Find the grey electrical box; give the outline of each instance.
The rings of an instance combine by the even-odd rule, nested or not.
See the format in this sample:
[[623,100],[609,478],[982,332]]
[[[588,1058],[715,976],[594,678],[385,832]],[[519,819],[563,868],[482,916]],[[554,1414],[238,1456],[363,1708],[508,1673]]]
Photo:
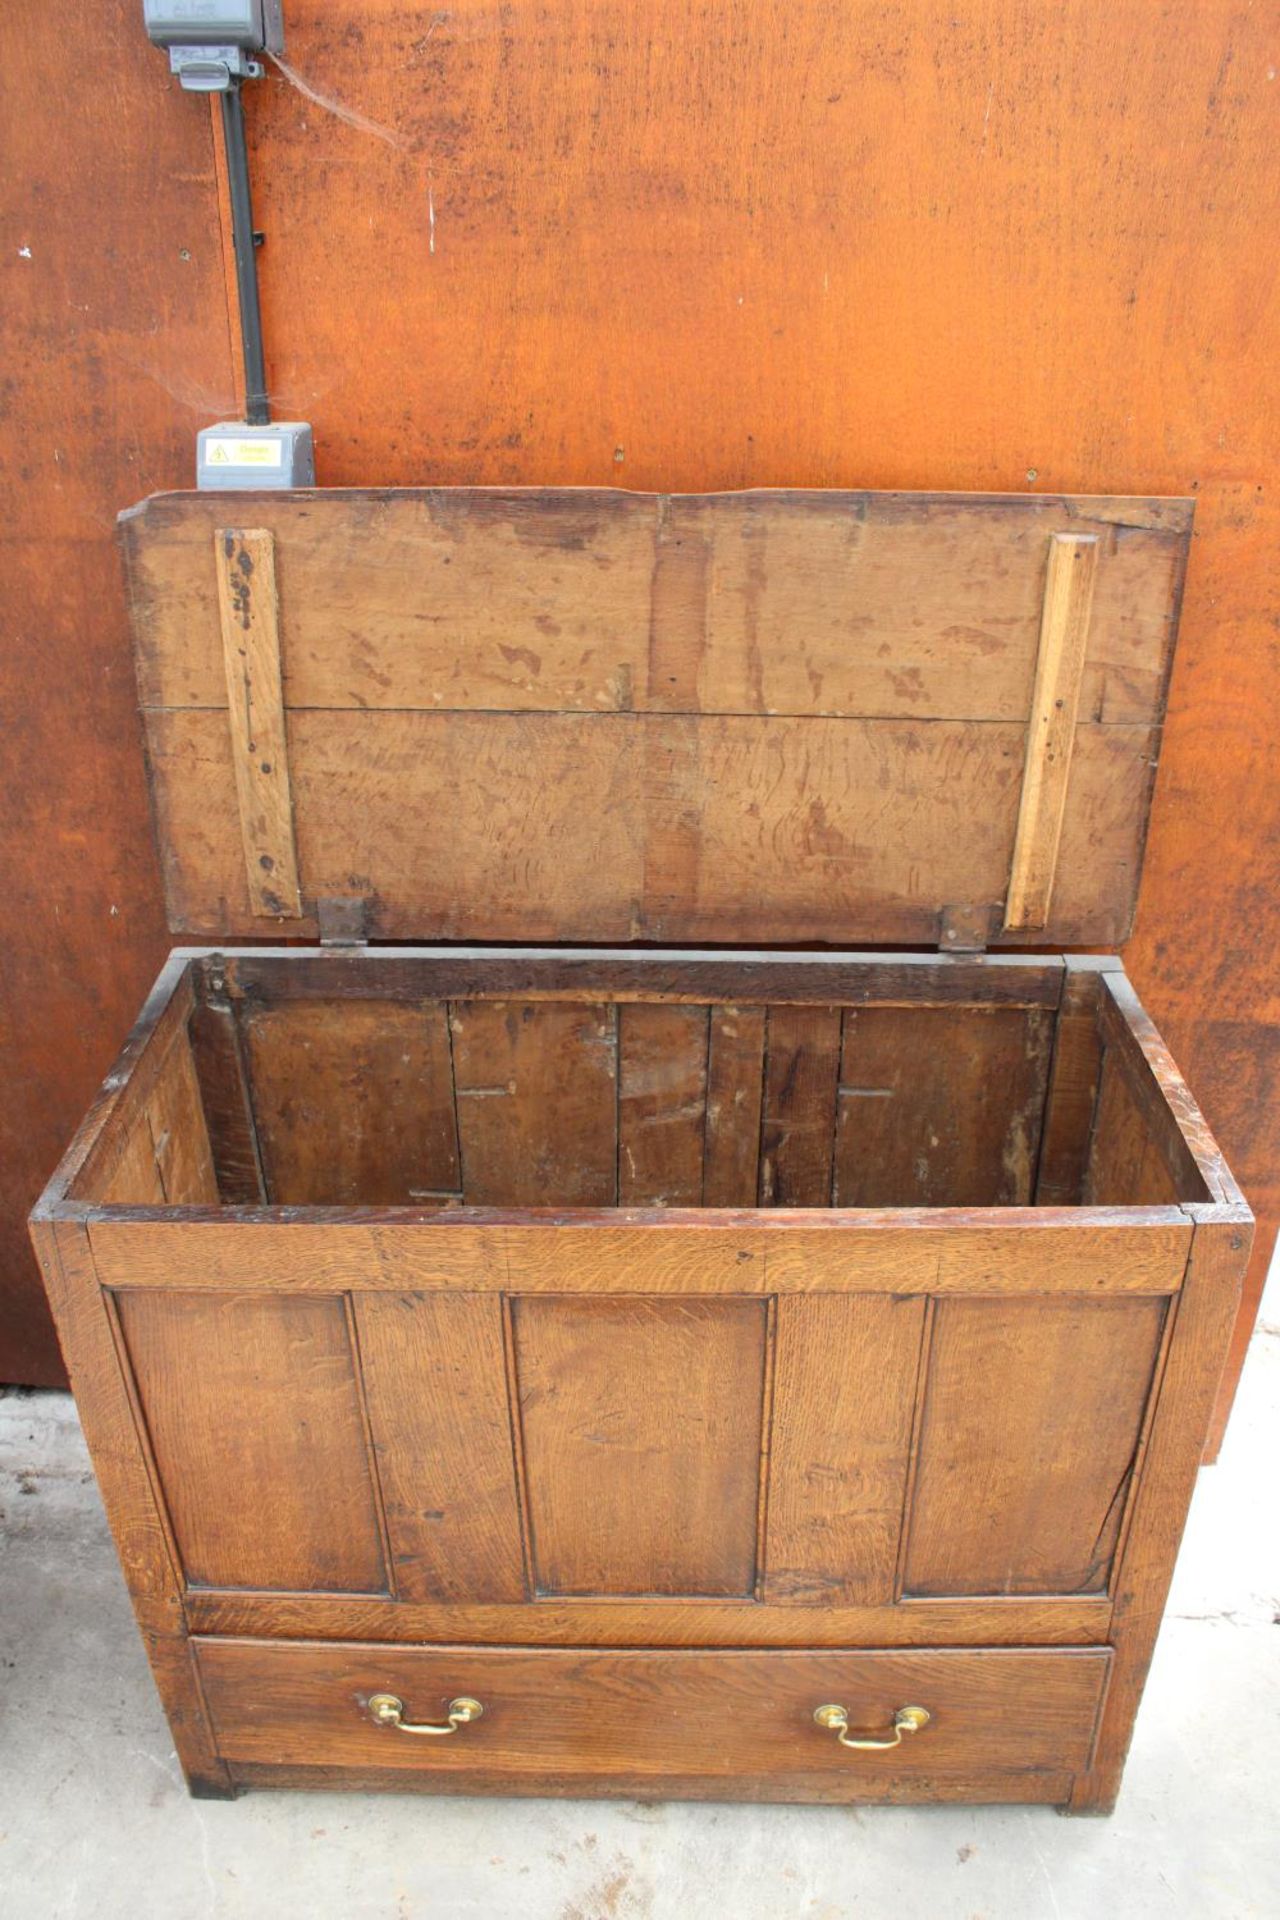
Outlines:
[[251,51],[283,52],[282,0],[143,0],[144,23],[150,40],[158,46],[229,44]]
[[271,489],[309,488],[315,485],[314,451],[311,425],[298,422],[276,422],[261,427],[229,422],[201,430],[197,440],[197,487],[201,490]]
[[259,76],[263,68],[253,56],[262,51],[281,55],[284,46],[282,0],[143,0],[144,25],[151,42],[169,51],[171,69],[187,91],[225,91],[242,79]]

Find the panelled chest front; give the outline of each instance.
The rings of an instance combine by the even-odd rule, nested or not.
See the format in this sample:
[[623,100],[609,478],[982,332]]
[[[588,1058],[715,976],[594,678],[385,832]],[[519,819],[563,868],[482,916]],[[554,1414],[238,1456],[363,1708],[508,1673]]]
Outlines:
[[[182,495],[149,503],[126,523],[149,754],[173,925],[206,937],[321,933],[326,946],[178,950],[33,1224],[105,1500],[179,1751],[194,1791],[331,1780],[474,1791],[820,1800],[1011,1799],[1106,1809],[1115,1797],[1248,1252],[1249,1213],[1117,959],[1051,951],[1122,940],[1132,914],[1189,520],[1182,503],[773,494],[701,498],[479,493],[270,495],[239,503]],[[510,946],[369,947],[363,940],[478,938]],[[854,951],[862,943],[933,942],[934,951]]]

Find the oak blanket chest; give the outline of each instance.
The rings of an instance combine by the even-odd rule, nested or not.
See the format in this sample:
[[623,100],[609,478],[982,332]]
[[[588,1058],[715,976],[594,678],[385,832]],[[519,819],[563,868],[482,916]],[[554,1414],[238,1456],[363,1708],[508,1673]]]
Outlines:
[[33,1219],[33,1232],[135,1611],[192,1792],[326,1782],[434,1790],[829,1801],[1010,1800],[1106,1811],[1114,1800],[1181,1533],[1247,1254],[1251,1216],[1116,955],[1133,914],[1191,520],[1185,501],[804,493],[659,498],[610,492],[445,490],[157,497],[123,518],[147,750],[171,925],[204,944],[177,950]]

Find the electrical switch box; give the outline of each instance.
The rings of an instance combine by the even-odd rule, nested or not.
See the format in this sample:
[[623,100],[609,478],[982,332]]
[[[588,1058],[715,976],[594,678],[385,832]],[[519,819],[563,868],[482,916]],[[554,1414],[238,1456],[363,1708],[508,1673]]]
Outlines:
[[232,421],[203,429],[197,436],[197,486],[200,490],[275,489],[309,488],[315,485],[314,447],[311,425],[299,422],[276,422],[258,427]]

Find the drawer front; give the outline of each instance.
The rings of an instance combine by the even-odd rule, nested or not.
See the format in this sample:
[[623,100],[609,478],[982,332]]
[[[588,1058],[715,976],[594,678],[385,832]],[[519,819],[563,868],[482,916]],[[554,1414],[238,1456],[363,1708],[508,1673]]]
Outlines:
[[[220,1751],[234,1766],[397,1771],[536,1790],[558,1782],[770,1779],[809,1782],[818,1797],[878,1793],[891,1786],[1043,1773],[1068,1774],[1086,1767],[1111,1655],[1107,1649],[997,1649],[733,1651],[430,1647],[205,1639],[194,1643]],[[369,1702],[381,1694],[399,1699],[405,1721],[447,1725],[451,1702],[478,1700],[484,1711],[446,1736],[419,1734],[376,1721]],[[814,1719],[816,1709],[843,1707],[850,1737],[889,1742],[902,1708],[925,1708],[928,1723],[875,1750],[849,1748]]]

